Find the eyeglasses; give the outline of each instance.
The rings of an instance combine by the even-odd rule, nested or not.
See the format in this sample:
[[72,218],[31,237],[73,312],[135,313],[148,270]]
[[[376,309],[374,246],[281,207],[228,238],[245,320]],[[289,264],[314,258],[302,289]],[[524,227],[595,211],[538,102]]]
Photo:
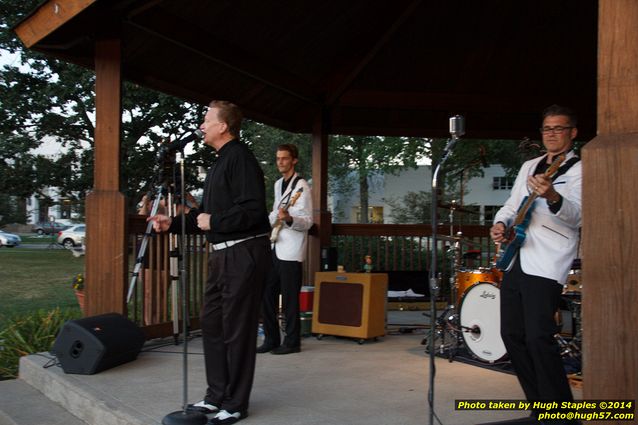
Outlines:
[[539,129],[541,133],[546,134],[552,133],[553,134],[559,134],[567,130],[574,128],[575,127],[569,126],[556,126],[552,127],[543,127]]

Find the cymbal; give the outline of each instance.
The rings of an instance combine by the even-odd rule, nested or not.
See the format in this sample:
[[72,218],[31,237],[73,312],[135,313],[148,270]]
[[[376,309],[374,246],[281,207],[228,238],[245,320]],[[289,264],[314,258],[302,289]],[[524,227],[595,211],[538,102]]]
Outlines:
[[435,235],[436,239],[445,240],[451,242],[459,242],[468,245],[473,246],[477,246],[478,244],[466,238],[465,238],[458,236],[453,237],[445,235],[440,234],[436,234],[438,235]]
[[437,207],[440,208],[444,209],[457,211],[463,213],[478,215],[480,215],[480,212],[467,209],[457,206],[459,205],[453,204],[438,204]]

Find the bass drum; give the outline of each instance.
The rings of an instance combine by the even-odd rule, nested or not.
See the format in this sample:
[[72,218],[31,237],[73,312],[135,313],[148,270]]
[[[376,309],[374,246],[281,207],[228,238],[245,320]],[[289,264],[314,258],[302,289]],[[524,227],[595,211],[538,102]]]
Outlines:
[[480,282],[475,284],[464,293],[460,307],[460,321],[463,338],[467,347],[474,356],[483,361],[492,363],[504,358],[507,352],[501,337],[500,328],[500,289],[493,283]]

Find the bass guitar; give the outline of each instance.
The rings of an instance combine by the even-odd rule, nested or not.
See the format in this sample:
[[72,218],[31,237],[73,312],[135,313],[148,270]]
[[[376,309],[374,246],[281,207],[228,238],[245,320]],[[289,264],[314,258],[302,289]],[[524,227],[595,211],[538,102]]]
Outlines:
[[[520,205],[515,219],[513,225],[506,229],[505,234],[506,241],[500,245],[498,259],[495,267],[504,272],[524,242],[527,233],[525,233],[531,219],[532,207],[538,195],[536,192],[532,192],[530,195],[525,197]],[[561,153],[553,162],[544,174],[547,177],[551,178],[558,170],[565,159],[566,155]]]
[[[272,229],[270,239],[271,242],[276,242],[278,235],[280,231],[283,226],[283,222],[278,217]],[[293,194],[288,204],[283,207],[283,210],[286,211],[292,206],[294,205],[303,192],[303,188],[301,187]]]

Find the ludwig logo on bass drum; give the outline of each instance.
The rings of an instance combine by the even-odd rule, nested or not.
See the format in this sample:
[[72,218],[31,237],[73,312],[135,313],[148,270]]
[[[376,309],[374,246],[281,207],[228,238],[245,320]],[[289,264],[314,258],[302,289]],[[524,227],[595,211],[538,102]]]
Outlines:
[[482,298],[487,298],[494,299],[496,298],[496,294],[488,292],[484,290],[480,296]]

